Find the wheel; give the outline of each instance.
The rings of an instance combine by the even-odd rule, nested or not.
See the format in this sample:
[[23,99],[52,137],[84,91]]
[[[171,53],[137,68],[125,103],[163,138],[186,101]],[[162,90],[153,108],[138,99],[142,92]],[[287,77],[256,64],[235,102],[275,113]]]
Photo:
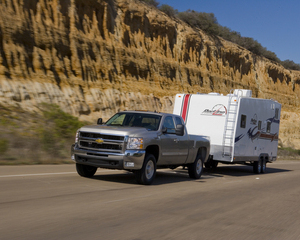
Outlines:
[[210,161],[205,163],[204,166],[205,164],[205,168],[210,169],[216,169],[218,164],[218,161],[210,160]]
[[258,174],[261,173],[262,167],[262,161],[260,158],[259,160],[254,162],[253,167],[253,169],[254,173]]
[[261,169],[261,173],[265,173],[266,171],[266,161],[264,158],[262,161]]
[[87,177],[89,178],[93,177],[97,170],[97,167],[95,167],[87,165],[80,164],[76,163],[76,169],[78,174],[83,177]]
[[200,156],[201,155],[197,155],[196,159],[195,159],[194,163],[190,164],[188,167],[188,171],[190,178],[197,179],[199,179],[201,177],[203,169],[203,162]]
[[156,159],[153,154],[150,154],[146,155],[143,165],[141,169],[136,171],[135,173],[136,179],[137,182],[141,184],[148,185],[152,184],[153,181],[155,177],[156,171]]

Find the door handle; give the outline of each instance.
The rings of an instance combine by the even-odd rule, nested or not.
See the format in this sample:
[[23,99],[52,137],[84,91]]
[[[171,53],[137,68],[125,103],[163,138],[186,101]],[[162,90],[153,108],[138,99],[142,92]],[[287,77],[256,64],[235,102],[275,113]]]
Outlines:
[[176,138],[175,137],[174,142],[178,143],[176,142],[180,141]]

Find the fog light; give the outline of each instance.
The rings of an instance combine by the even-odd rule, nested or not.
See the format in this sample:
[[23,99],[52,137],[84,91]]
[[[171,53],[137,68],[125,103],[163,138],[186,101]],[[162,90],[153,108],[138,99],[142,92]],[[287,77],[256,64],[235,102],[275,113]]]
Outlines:
[[125,162],[125,166],[128,167],[134,167],[134,162]]
[[71,156],[72,161],[73,160],[75,160],[75,155],[73,153]]

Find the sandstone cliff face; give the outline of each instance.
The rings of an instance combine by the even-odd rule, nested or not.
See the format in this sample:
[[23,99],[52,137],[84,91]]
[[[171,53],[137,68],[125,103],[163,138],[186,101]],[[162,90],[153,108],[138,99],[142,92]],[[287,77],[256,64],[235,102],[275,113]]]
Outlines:
[[84,119],[92,120],[100,116],[106,119],[118,110],[129,109],[145,109],[172,112],[175,93],[218,92],[226,94],[233,88],[243,88],[252,89],[254,97],[272,98],[282,103],[284,116],[280,136],[283,144],[300,148],[300,131],[298,127],[294,132],[292,122],[296,119],[299,127],[299,116],[297,112],[300,108],[300,72],[287,70],[281,66],[266,59],[259,57],[236,45],[219,38],[206,35],[200,30],[195,30],[178,20],[170,18],[156,9],[134,0],[2,0],[0,4],[0,105],[15,105],[30,111],[36,111],[40,102],[56,103],[65,111]]

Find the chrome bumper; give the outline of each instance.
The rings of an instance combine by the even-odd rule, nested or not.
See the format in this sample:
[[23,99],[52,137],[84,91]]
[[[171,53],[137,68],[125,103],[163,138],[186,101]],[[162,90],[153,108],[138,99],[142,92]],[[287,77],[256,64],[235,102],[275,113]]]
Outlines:
[[145,155],[145,150],[127,150],[123,153],[102,152],[91,150],[81,149],[83,148],[78,148],[76,144],[73,144],[71,148],[71,158],[74,162],[87,165],[98,167],[114,169],[137,170],[142,168],[143,163]]

